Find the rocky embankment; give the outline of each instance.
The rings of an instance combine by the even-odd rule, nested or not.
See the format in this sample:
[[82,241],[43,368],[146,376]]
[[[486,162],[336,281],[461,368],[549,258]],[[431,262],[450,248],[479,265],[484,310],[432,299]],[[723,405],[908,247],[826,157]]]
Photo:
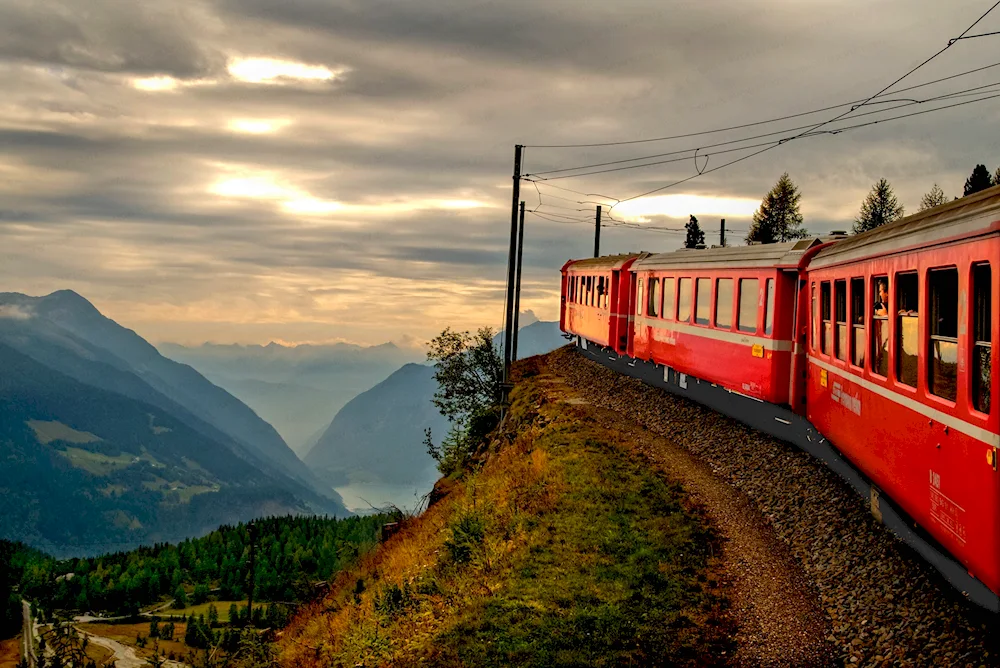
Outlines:
[[[751,507],[765,518],[806,576],[826,621],[827,640],[840,664],[874,666],[1000,666],[996,649],[999,619],[972,606],[869,515],[866,505],[829,470],[798,449],[749,429],[700,406],[610,371],[567,348],[547,356],[545,364],[587,403],[604,410],[601,420],[633,424],[687,450],[710,467],[716,476],[750,499]],[[644,448],[651,463],[663,466],[669,455],[653,443]]]

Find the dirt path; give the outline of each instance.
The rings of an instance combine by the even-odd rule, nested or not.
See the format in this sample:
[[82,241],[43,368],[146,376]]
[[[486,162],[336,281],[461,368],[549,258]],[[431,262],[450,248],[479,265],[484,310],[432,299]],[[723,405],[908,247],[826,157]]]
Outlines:
[[[830,631],[817,597],[800,567],[768,523],[747,497],[715,474],[708,465],[684,448],[624,419],[618,412],[591,405],[594,420],[602,425],[634,434],[633,443],[627,444],[672,479],[682,484],[695,502],[702,506],[711,522],[724,538],[723,567],[731,585],[733,610],[738,627],[736,664],[744,666],[823,666],[833,664],[832,647],[826,639]],[[553,398],[577,404],[590,404],[585,398],[553,374],[550,381]]]
[[134,648],[129,647],[109,638],[80,631],[80,633],[84,635],[92,642],[113,652],[115,664],[116,668],[140,668],[149,664],[146,660],[138,656]]

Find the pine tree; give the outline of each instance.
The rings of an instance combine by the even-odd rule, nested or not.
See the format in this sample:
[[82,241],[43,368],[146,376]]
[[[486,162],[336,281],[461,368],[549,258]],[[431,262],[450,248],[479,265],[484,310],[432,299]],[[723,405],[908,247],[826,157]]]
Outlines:
[[773,188],[765,195],[759,208],[753,215],[751,227],[746,239],[748,243],[752,242],[769,243],[783,242],[808,236],[808,232],[802,227],[803,219],[799,209],[801,195],[786,171],[779,179]]
[[186,591],[180,584],[176,589],[174,595],[173,607],[176,609],[182,609],[186,607],[188,603]]
[[900,205],[889,183],[884,177],[875,183],[863,202],[858,216],[855,221],[853,230],[855,234],[870,230],[899,219],[904,215],[904,207]]
[[686,233],[686,237],[684,245],[685,248],[695,248],[700,245],[704,245],[704,233],[701,229],[698,220],[694,215],[690,215],[689,222],[685,225]]
[[993,185],[995,186],[1000,185],[1000,167],[998,167],[993,177]]
[[982,164],[977,164],[969,178],[965,181],[963,196],[968,196],[972,194],[988,188],[993,185],[993,179],[986,167]]
[[923,196],[919,206],[919,211],[923,211],[945,203],[947,199],[942,189],[935,183],[930,191]]

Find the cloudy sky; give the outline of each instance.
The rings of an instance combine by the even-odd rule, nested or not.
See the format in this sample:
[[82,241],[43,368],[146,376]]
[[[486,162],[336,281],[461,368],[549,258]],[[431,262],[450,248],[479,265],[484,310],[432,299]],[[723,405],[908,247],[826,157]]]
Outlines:
[[[557,316],[559,265],[592,252],[592,227],[572,220],[590,218],[593,202],[613,203],[695,174],[694,155],[769,141],[850,109],[844,107],[779,123],[662,142],[576,149],[542,149],[536,145],[598,143],[692,133],[783,116],[866,98],[945,45],[993,4],[984,0],[808,0],[618,0],[614,2],[438,0],[0,0],[0,290],[40,294],[74,288],[110,316],[155,342],[379,341],[427,338],[446,326],[498,325],[502,310],[514,143],[527,144],[526,173],[674,152],[677,163],[543,182],[541,215],[527,217],[523,306],[550,320]],[[804,138],[658,193],[616,205],[613,219],[641,226],[678,227],[693,212],[714,238],[721,216],[740,238],[757,203],[784,170],[801,187],[806,225],[815,232],[848,227],[871,183],[886,176],[910,212],[935,181],[952,197],[977,162],[1000,165],[1000,98],[844,132]],[[999,67],[884,98],[883,104],[858,110],[829,129],[978,98],[915,102],[1000,81]],[[898,86],[903,88],[999,62],[998,37],[962,41]],[[675,249],[681,235],[616,226],[602,231],[603,251]],[[756,148],[709,156],[708,171]],[[999,9],[972,32],[1000,30]],[[713,149],[705,146],[767,133],[779,134]],[[531,210],[540,204],[534,185],[521,190]]]

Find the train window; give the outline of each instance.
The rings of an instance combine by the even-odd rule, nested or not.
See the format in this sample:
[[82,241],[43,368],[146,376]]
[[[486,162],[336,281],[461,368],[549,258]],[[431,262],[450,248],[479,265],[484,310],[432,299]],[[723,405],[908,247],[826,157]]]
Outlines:
[[711,293],[711,279],[705,278],[698,278],[696,285],[697,290],[696,299],[696,312],[695,316],[697,324],[710,325]]
[[739,300],[738,327],[740,331],[749,332],[753,333],[757,331],[759,296],[759,284],[758,279],[741,279],[739,282]]
[[691,314],[691,305],[692,279],[688,278],[681,278],[679,281],[678,306],[678,311],[677,320],[680,322],[689,322]]
[[992,325],[991,308],[991,288],[992,280],[990,263],[973,265],[973,349],[972,396],[974,408],[983,413],[990,413],[990,406],[992,360],[991,329]]
[[896,302],[897,316],[897,345],[896,368],[897,380],[906,385],[916,388],[918,375],[918,311],[919,281],[917,273],[897,274],[896,281],[897,287]]
[[817,326],[819,321],[819,317],[817,297],[817,291],[815,281],[811,287],[811,298],[812,308],[811,306],[812,320],[813,324],[811,328],[811,347],[814,351],[817,350],[816,337]]
[[660,296],[659,291],[659,278],[650,278],[649,281],[648,292],[647,315],[652,316],[657,316],[659,313],[659,300]]
[[598,278],[597,301],[597,305],[602,308],[606,307],[607,286],[608,280],[602,276]]
[[733,297],[733,279],[718,279],[716,282],[716,303],[715,326],[721,328],[729,329],[732,325]]
[[609,306],[611,287],[611,283],[612,279],[609,277],[605,277],[605,288],[603,298],[603,308],[607,309]]
[[865,354],[867,346],[865,327],[865,295],[864,278],[852,278],[850,282],[851,318],[852,337],[851,360],[854,365],[863,368],[865,364]]
[[594,276],[587,276],[587,305],[592,306],[595,304],[594,293],[595,289],[594,280]]
[[847,356],[847,337],[848,333],[847,320],[847,287],[846,280],[841,279],[834,282],[834,323],[835,332],[834,347],[835,357],[842,360],[846,360]]
[[775,283],[774,279],[767,279],[766,284],[766,298],[765,321],[765,329],[764,333],[768,335],[772,334],[773,329],[774,311],[774,299]]
[[674,278],[662,278],[663,303],[662,316],[665,318],[672,319],[675,317],[676,303],[676,287]]
[[871,286],[872,292],[873,314],[871,338],[871,357],[872,371],[883,377],[888,377],[889,361],[889,342],[890,338],[888,313],[889,301],[889,280],[887,276],[873,277]]
[[639,278],[638,281],[637,295],[636,304],[636,315],[642,315],[643,301],[643,279]]
[[959,280],[957,267],[930,271],[928,275],[928,286],[930,301],[930,332],[928,356],[929,360],[929,391],[935,395],[952,401],[956,401],[957,393],[958,344],[958,316]]
[[590,278],[585,276],[583,279],[583,305],[589,305],[590,300],[590,296],[589,292],[590,288]]
[[831,304],[831,289],[829,280],[821,283],[821,329],[820,333],[821,345],[821,351],[826,355],[831,355],[832,337]]

